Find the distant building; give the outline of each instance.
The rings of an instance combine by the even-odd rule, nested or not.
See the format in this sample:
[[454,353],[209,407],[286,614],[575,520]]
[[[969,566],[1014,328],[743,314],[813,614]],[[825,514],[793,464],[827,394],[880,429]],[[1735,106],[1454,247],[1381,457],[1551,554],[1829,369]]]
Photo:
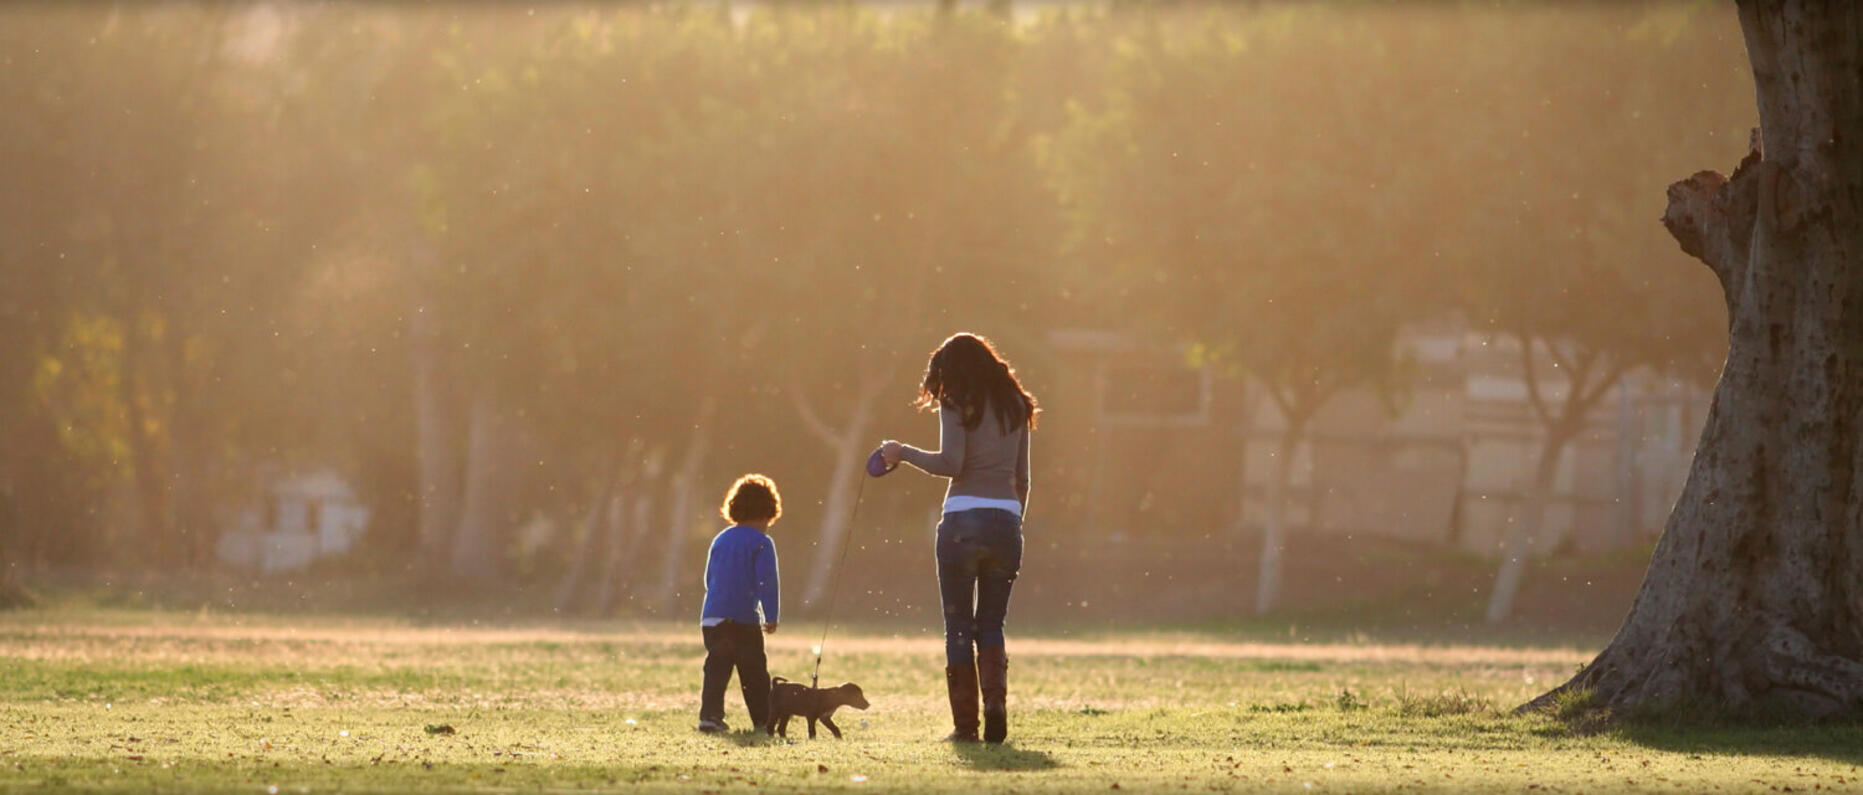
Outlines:
[[[1286,517],[1293,538],[1305,533],[1450,545],[1493,556],[1523,513],[1545,432],[1529,405],[1518,343],[1446,322],[1408,329],[1399,341],[1411,357],[1412,379],[1397,401],[1385,401],[1364,389],[1337,394],[1316,416],[1293,459]],[[1246,380],[1218,379],[1190,367],[1183,351],[1139,346],[1119,335],[1077,330],[1051,332],[1047,341],[1078,373],[1074,387],[1094,396],[1076,410],[1090,418],[1081,464],[1082,516],[1114,540],[1189,526],[1208,532],[1261,526],[1281,420],[1272,402]],[[1536,552],[1562,548],[1593,552],[1645,543],[1659,531],[1685,480],[1710,398],[1705,389],[1649,371],[1636,371],[1611,388],[1561,458]],[[1548,402],[1563,398],[1567,381],[1547,362],[1535,370]]]
[[[1408,332],[1401,341],[1415,357],[1418,376],[1394,413],[1366,390],[1341,394],[1323,409],[1295,461],[1289,508],[1289,524],[1323,534],[1386,537],[1450,544],[1484,555],[1498,554],[1511,528],[1521,520],[1546,432],[1530,406],[1517,340],[1491,337],[1454,326]],[[1684,482],[1709,401],[1704,389],[1641,369],[1615,384],[1591,413],[1583,431],[1562,453],[1535,551],[1542,554],[1561,548],[1594,552],[1640,544],[1658,533]],[[1247,509],[1252,520],[1266,513],[1262,504],[1279,418],[1269,404],[1247,435]],[[1568,383],[1558,369],[1543,361],[1535,369],[1545,402],[1563,400]]]
[[333,472],[326,470],[280,477],[271,481],[259,499],[239,510],[234,528],[221,534],[217,548],[218,559],[233,566],[270,573],[302,569],[317,560],[346,553],[366,529],[370,513],[347,482]]

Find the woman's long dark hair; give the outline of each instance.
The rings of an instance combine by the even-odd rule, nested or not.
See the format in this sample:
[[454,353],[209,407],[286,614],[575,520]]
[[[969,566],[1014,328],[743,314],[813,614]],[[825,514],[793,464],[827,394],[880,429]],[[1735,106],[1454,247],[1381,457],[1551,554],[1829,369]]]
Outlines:
[[1025,426],[1034,429],[1039,408],[1035,397],[1021,386],[1012,367],[985,337],[960,331],[943,341],[930,357],[915,406],[922,409],[959,410],[963,426],[968,430],[975,430],[982,421],[986,405],[991,407],[1004,432],[1009,433]]

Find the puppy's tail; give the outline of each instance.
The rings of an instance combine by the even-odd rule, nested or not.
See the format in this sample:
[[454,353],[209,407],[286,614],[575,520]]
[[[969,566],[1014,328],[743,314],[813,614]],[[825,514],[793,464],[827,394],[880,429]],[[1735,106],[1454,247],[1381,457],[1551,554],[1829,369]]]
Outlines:
[[783,677],[778,676],[774,676],[771,681],[773,685],[781,683],[785,683],[790,681]]

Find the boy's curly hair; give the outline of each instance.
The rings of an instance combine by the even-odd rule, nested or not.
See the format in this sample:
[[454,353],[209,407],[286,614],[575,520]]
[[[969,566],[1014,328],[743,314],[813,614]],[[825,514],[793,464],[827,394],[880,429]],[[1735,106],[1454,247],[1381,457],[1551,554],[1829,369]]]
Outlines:
[[766,520],[773,521],[782,515],[781,498],[774,481],[764,475],[753,473],[744,475],[736,480],[728,491],[720,510],[722,517],[735,523],[750,522]]

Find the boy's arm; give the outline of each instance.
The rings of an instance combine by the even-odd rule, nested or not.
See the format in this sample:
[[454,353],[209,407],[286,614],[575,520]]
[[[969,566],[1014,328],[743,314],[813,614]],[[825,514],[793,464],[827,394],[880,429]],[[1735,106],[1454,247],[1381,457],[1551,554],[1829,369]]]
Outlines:
[[771,625],[779,622],[780,593],[778,563],[774,541],[766,539],[765,543],[759,550],[755,558],[753,569],[756,580],[756,592],[763,609],[765,623]]
[[953,478],[960,474],[965,452],[965,435],[961,417],[962,411],[954,407],[941,407],[939,411],[941,438],[939,451],[927,451],[908,445],[902,445],[900,458],[903,462],[908,463],[931,475]]

